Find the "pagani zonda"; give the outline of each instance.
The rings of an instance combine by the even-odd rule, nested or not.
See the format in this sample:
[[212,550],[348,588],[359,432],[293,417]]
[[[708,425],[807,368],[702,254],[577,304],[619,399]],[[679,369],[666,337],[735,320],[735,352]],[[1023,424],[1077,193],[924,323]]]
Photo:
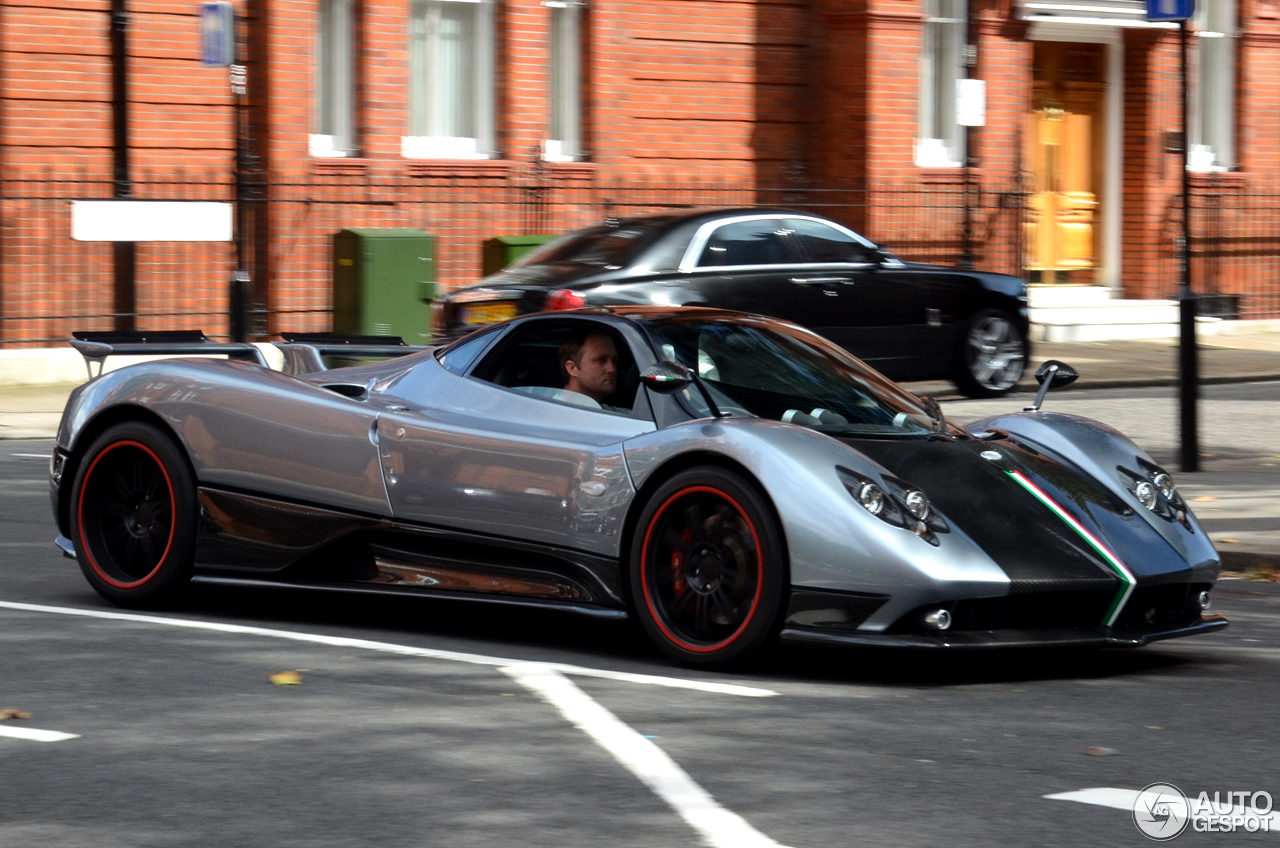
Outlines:
[[[104,373],[73,392],[64,413],[51,466],[58,541],[100,593],[125,606],[161,604],[192,582],[250,583],[413,594],[551,607],[608,617],[636,616],[662,651],[687,664],[718,665],[743,660],[779,632],[784,640],[904,647],[1129,646],[1224,628],[1226,620],[1204,612],[1219,566],[1217,554],[1166,471],[1118,431],[1096,422],[1035,407],[961,428],[820,336],[779,320],[704,309],[614,307],[520,317],[449,344],[384,361],[325,370],[322,354],[344,350],[306,339],[283,343],[285,370],[268,369],[256,347],[167,339],[74,341],[90,359],[117,353],[229,353],[230,359],[165,358]],[[609,394],[574,391],[575,356],[592,338]],[[1072,378],[1068,367],[1053,362],[1041,368],[1045,388]],[[350,345],[347,354],[377,353],[379,349]]]

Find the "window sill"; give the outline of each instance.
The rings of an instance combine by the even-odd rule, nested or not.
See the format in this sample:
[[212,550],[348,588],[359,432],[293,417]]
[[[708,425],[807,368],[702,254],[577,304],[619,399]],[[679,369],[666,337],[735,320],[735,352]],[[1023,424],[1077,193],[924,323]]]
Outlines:
[[576,162],[555,162],[545,161],[541,164],[551,176],[558,179],[573,180],[594,180],[597,165],[593,162],[580,161]]
[[514,163],[508,160],[450,159],[434,159],[430,160],[411,160],[406,162],[406,173],[411,177],[506,177],[510,175]]
[[1249,175],[1241,171],[1188,171],[1188,181],[1192,188],[1226,188],[1235,189],[1244,188],[1249,182]]
[[935,185],[958,185],[966,182],[966,171],[969,179],[976,182],[981,180],[981,170],[974,168],[966,168],[960,165],[943,167],[933,166],[919,166],[920,183]]
[[371,166],[370,160],[362,158],[328,157],[317,158],[312,157],[311,162],[311,169],[314,174],[358,176],[367,174]]

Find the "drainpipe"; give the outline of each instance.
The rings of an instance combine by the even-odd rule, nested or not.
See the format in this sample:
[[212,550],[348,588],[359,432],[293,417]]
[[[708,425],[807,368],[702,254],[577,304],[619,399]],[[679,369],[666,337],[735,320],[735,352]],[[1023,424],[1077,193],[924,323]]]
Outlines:
[[[128,17],[124,0],[111,0],[109,15],[112,81],[113,151],[113,198],[128,198],[132,196],[129,156],[128,121],[127,33]],[[135,294],[136,272],[136,244],[132,242],[114,242],[113,247],[113,328],[118,331],[135,330],[136,302]]]

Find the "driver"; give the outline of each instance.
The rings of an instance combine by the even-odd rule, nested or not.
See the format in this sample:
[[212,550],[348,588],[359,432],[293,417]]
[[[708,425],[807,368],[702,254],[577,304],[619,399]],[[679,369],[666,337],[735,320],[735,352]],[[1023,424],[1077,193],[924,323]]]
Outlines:
[[599,403],[616,390],[618,354],[615,343],[609,335],[596,331],[585,331],[575,335],[563,343],[559,350],[559,360],[564,381],[564,390],[584,395]]

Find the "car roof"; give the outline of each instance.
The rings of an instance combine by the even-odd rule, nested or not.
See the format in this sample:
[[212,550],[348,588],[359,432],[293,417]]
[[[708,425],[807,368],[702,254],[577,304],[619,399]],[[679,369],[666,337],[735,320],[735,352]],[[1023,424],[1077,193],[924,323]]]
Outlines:
[[777,207],[700,207],[677,211],[673,211],[609,219],[617,222],[617,227],[635,223],[661,227],[673,226],[687,223],[708,221],[720,218],[730,218],[751,215],[806,215],[810,214],[795,210]]

